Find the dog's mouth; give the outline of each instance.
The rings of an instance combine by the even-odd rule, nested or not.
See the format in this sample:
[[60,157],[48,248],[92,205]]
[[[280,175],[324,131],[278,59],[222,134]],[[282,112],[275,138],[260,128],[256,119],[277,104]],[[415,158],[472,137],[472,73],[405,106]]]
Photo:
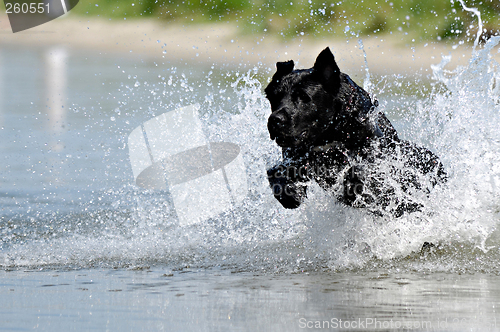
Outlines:
[[293,145],[289,144],[293,141],[292,140],[290,137],[280,136],[276,136],[275,139],[276,142],[279,146],[284,147],[290,147]]
[[[304,130],[297,136],[289,136],[285,135],[281,136],[275,136],[274,138],[277,144],[281,147],[296,147],[300,145],[305,141],[307,140],[309,131],[308,130]],[[273,137],[270,138],[273,139]]]

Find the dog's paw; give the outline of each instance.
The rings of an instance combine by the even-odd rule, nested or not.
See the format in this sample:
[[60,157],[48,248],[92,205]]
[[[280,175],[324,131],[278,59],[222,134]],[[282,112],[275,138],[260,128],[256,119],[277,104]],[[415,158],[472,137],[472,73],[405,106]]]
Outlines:
[[274,197],[282,204],[282,206],[288,209],[294,209],[300,206],[300,204],[306,199],[306,188],[304,184],[295,182],[298,179],[289,177],[285,171],[287,168],[283,166],[275,166],[267,171],[269,183],[272,189]]
[[273,188],[273,193],[275,197],[282,205],[284,207],[288,209],[294,209],[300,206],[303,201],[305,200],[306,196],[306,190],[305,186],[291,183],[287,183],[289,184],[285,184],[282,190],[276,190],[276,187]]
[[361,175],[362,171],[360,167],[352,166],[346,173],[344,179],[343,187],[344,191],[344,195],[343,199],[346,204],[353,206],[358,197],[362,196],[364,191],[364,182]]
[[284,177],[272,177],[268,179],[273,192],[274,197],[281,203],[283,207],[290,209],[294,209],[300,206],[306,197],[306,189],[304,185],[294,183]]

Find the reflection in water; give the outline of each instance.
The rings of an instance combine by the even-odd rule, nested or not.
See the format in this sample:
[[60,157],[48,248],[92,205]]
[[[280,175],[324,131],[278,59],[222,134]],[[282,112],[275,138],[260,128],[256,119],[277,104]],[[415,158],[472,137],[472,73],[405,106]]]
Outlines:
[[[47,103],[47,113],[49,118],[48,125],[48,130],[56,136],[60,135],[64,132],[65,126],[66,111],[65,104],[65,94],[67,82],[67,68],[68,54],[66,49],[61,46],[55,46],[46,50],[44,55],[45,81],[45,95]],[[59,151],[63,147],[62,143],[55,142],[53,148]]]
[[66,100],[67,73],[68,51],[62,46],[54,46],[46,50],[44,54],[44,88],[46,104],[46,108],[48,120],[46,132],[49,134],[50,140],[47,144],[48,151],[52,153],[48,161],[50,167],[46,172],[44,177],[46,182],[49,186],[55,185],[56,187],[64,182],[63,177],[60,172],[61,166],[64,162],[63,156],[56,154],[64,149],[65,144],[62,140],[62,135],[66,129],[66,112],[67,108],[65,104]]
[[0,51],[0,129],[1,131],[4,124],[4,101],[4,76],[3,67],[4,63],[3,58],[3,53],[4,52]]
[[[15,330],[37,325],[48,326],[56,314],[61,327],[74,326],[76,320],[82,330],[100,329],[104,325],[110,330],[143,330],[145,324],[157,330],[181,331],[185,330],[210,331],[305,331],[313,330],[362,331],[498,331],[497,313],[500,291],[497,275],[461,275],[438,273],[431,275],[404,273],[387,274],[378,272],[354,273],[275,275],[234,274],[226,271],[184,272],[167,272],[157,269],[144,271],[118,270],[110,271],[94,269],[73,271],[24,271],[0,272],[0,277],[4,282],[0,289],[3,295],[0,311],[8,314],[0,317],[0,325]],[[73,301],[80,297],[84,301]],[[76,311],[78,316],[72,315]]]

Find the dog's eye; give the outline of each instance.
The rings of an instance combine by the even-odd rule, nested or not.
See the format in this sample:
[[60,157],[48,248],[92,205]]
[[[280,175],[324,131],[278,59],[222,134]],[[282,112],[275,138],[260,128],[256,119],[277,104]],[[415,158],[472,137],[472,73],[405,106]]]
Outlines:
[[302,90],[297,90],[295,93],[295,98],[300,100],[306,103],[310,102],[311,100],[310,96],[304,91]]

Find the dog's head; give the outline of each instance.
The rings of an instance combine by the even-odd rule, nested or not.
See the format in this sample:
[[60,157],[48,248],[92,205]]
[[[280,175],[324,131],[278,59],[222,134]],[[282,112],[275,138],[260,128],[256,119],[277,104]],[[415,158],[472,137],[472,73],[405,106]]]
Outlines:
[[365,121],[369,112],[373,106],[368,93],[358,86],[346,75],[340,72],[339,68],[330,49],[326,48],[318,56],[313,67],[309,69],[294,70],[294,61],[277,62],[277,70],[265,90],[266,96],[270,102],[272,113],[268,120],[268,128],[271,139],[275,140],[282,147],[306,147],[322,145],[337,141],[356,144],[356,140],[373,135],[374,129]]

